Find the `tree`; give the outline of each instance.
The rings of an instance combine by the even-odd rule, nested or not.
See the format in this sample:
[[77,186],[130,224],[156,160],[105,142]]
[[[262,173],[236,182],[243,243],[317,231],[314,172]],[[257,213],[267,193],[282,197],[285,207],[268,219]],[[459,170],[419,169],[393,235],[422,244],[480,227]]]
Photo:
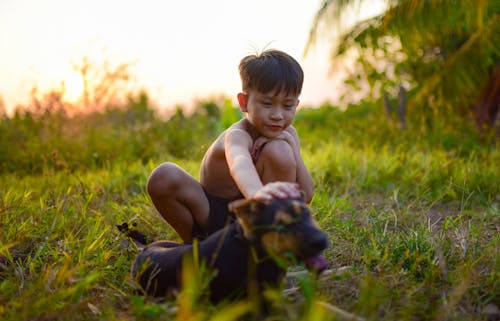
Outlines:
[[5,104],[2,96],[0,94],[0,117],[4,117],[7,114]]
[[83,102],[83,106],[87,111],[92,110],[101,110],[110,105],[117,105],[121,103],[120,99],[127,96],[131,91],[128,87],[131,76],[130,71],[131,63],[127,62],[118,64],[112,64],[109,59],[105,58],[102,62],[91,61],[87,56],[83,56],[79,62],[73,64],[73,69],[79,73],[82,78],[83,84],[83,91],[82,96]]
[[[409,100],[410,108],[427,117],[431,115],[447,115],[451,112],[464,119],[473,113],[480,126],[493,125],[498,113],[499,91],[498,81],[500,65],[500,9],[496,0],[387,0],[385,11],[374,17],[360,21],[340,32],[337,45],[332,48],[332,60],[336,61],[342,58],[356,55],[356,72],[347,82],[357,86],[361,82],[368,83],[370,96],[378,96],[387,91],[395,92],[402,84],[413,92]],[[332,29],[339,26],[343,15],[354,7],[360,7],[365,0],[324,0],[313,21],[306,50],[313,46],[320,35],[321,28]]]

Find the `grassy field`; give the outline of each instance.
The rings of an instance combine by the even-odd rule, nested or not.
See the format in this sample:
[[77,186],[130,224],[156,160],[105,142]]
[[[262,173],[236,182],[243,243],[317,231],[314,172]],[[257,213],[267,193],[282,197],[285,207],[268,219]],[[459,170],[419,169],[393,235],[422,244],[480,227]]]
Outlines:
[[[361,105],[342,112],[329,106],[300,110],[295,123],[302,140],[302,154],[316,182],[316,192],[311,207],[321,227],[329,233],[331,242],[325,254],[333,273],[317,278],[308,274],[296,280],[298,290],[285,297],[279,289],[265,293],[274,303],[269,320],[342,320],[341,315],[332,312],[335,307],[369,320],[495,320],[494,310],[500,306],[500,154],[497,143],[481,138],[465,125],[451,126],[435,121],[430,127],[410,118],[408,129],[403,131],[375,106]],[[138,250],[118,233],[115,225],[125,221],[138,223],[138,228],[155,238],[179,240],[177,236],[155,211],[145,191],[147,177],[154,167],[164,161],[175,161],[196,177],[201,157],[213,138],[240,115],[228,104],[203,103],[193,115],[176,114],[168,120],[157,118],[145,99],[131,100],[128,107],[72,117],[51,109],[31,113],[20,111],[12,117],[1,117],[0,129],[0,320],[237,320],[249,315],[253,308],[251,302],[223,303],[217,307],[206,303],[201,292],[204,279],[193,278],[176,301],[159,302],[136,294],[129,275],[130,265]]]

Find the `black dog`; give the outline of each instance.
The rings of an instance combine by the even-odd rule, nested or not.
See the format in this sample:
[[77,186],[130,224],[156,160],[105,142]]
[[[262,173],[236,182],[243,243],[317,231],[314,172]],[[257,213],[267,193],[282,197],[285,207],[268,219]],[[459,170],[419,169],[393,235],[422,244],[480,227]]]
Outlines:
[[[327,235],[319,229],[305,203],[298,200],[275,200],[266,203],[255,201],[239,200],[228,205],[238,219],[197,244],[198,248],[199,262],[204,262],[208,268],[215,270],[215,276],[211,279],[209,287],[211,301],[215,303],[226,298],[248,295],[249,288],[257,289],[258,294],[267,286],[277,287],[286,271],[286,266],[301,260],[305,261],[311,269],[321,270],[326,268],[326,261],[321,254],[328,244]],[[183,256],[193,254],[193,245],[181,245],[166,241],[158,241],[148,245],[140,252],[132,267],[132,274],[146,293],[155,296],[166,296],[170,291],[181,288]]]

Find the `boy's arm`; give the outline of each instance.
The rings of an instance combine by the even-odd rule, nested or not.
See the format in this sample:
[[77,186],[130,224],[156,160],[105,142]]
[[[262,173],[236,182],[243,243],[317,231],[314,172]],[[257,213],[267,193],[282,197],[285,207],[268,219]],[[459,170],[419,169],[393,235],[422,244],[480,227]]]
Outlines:
[[229,129],[225,135],[225,153],[230,173],[242,194],[246,198],[256,198],[265,200],[269,200],[273,197],[282,198],[295,195],[297,191],[295,184],[286,182],[276,182],[264,185],[262,183],[253,162],[249,151],[253,143],[251,137],[244,131],[240,129]]
[[225,143],[224,141],[226,159],[230,173],[242,194],[246,198],[250,198],[263,186],[255,167],[253,164],[249,150],[252,143],[251,137],[244,131],[240,129],[228,129],[225,135]]

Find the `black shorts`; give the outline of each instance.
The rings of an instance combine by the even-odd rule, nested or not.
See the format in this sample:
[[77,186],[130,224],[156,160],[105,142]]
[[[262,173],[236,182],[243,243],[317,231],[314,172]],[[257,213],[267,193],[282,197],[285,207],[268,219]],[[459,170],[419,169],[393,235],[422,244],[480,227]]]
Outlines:
[[232,200],[227,199],[211,195],[204,189],[203,189],[208,200],[209,204],[209,225],[208,230],[204,230],[195,222],[193,222],[192,233],[193,238],[196,238],[200,240],[204,239],[218,230],[222,228],[235,219],[235,217],[233,213],[228,210],[228,205]]

